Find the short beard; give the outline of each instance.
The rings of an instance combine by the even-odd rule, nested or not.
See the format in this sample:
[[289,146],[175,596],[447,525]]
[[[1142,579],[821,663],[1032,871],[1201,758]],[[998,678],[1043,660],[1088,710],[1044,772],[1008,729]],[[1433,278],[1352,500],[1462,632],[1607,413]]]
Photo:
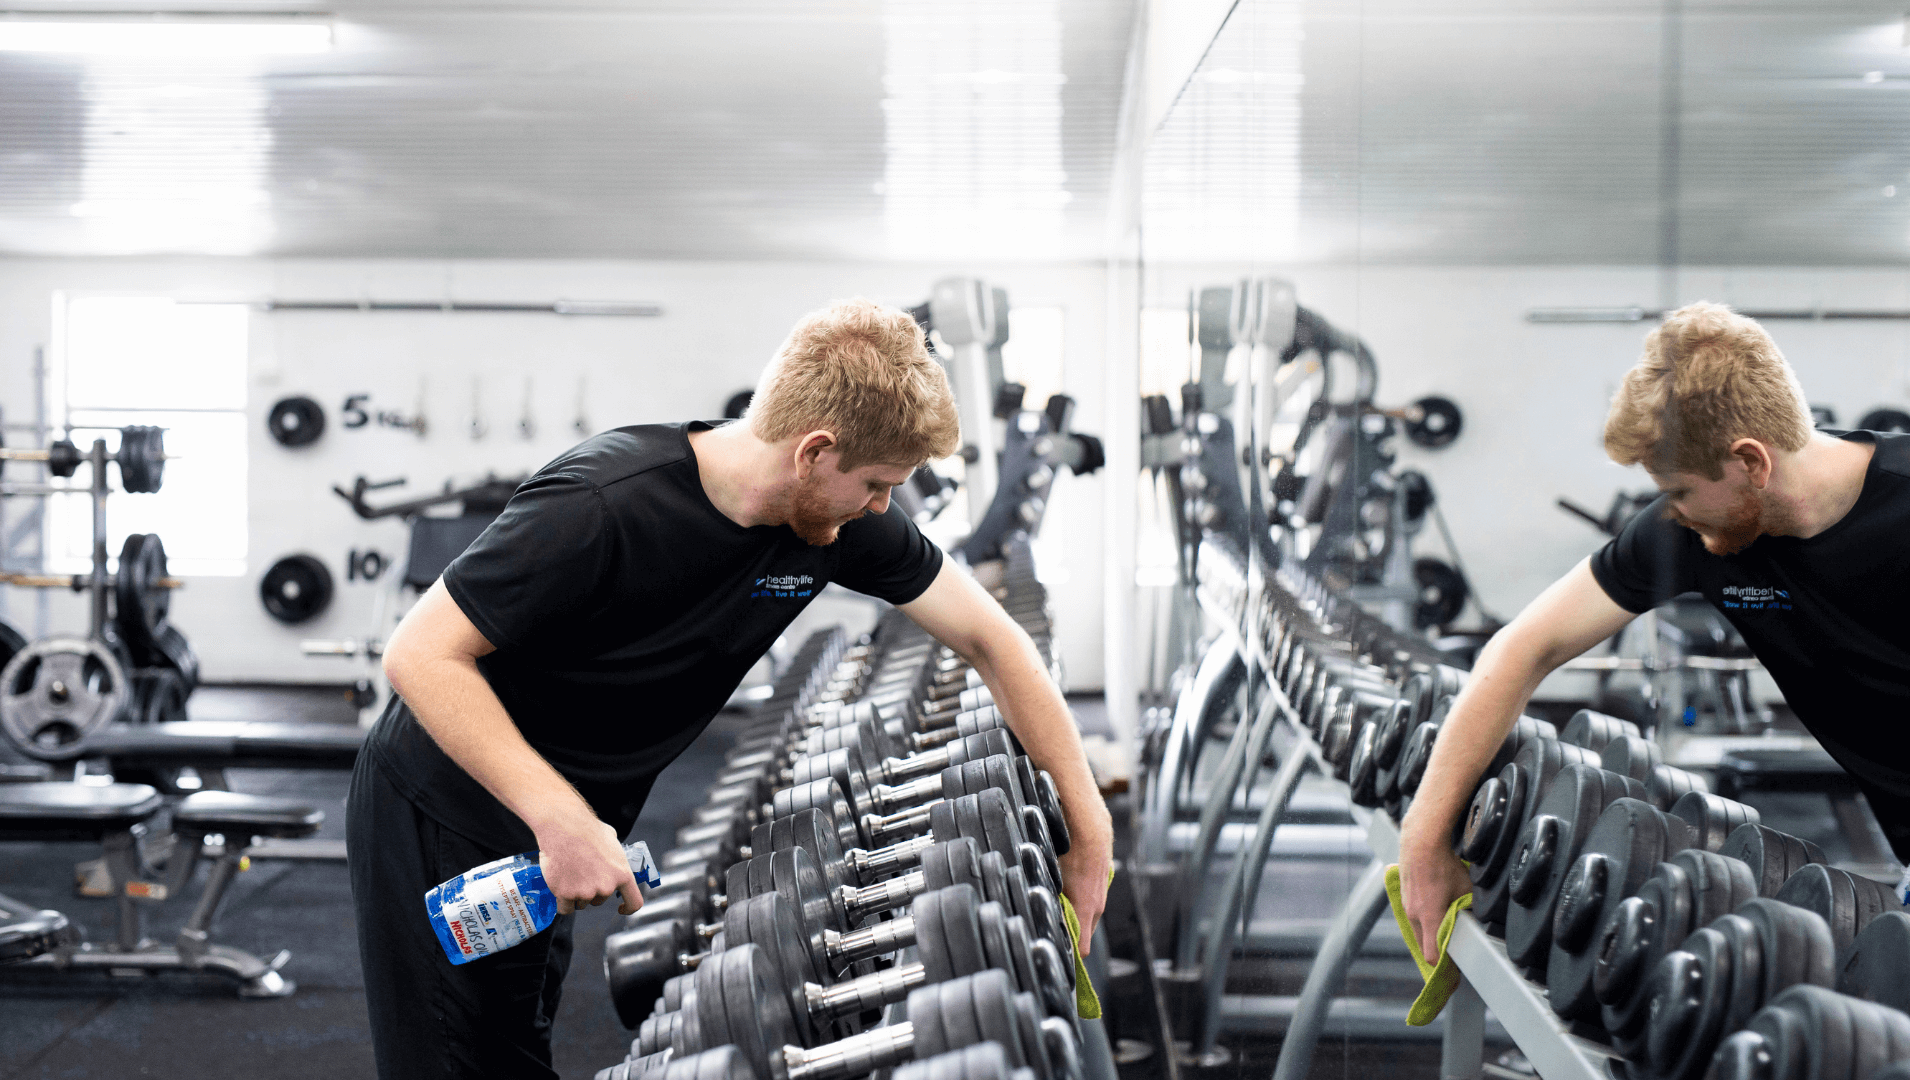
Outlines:
[[[790,507],[788,525],[806,544],[819,547],[831,545],[838,539],[840,526],[846,521],[829,515],[826,500],[818,483],[798,482]],[[846,520],[867,515],[867,509]]]
[[1736,555],[1746,549],[1764,533],[1764,515],[1762,505],[1755,493],[1747,491],[1740,502],[1733,509],[1726,524],[1721,527],[1700,527],[1667,507],[1666,516],[1672,521],[1698,532],[1707,552],[1720,556]]

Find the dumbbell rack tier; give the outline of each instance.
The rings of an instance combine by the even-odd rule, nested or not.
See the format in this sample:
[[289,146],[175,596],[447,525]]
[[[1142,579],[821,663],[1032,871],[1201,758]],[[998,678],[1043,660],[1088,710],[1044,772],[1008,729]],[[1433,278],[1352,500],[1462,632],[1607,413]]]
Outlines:
[[[1441,1078],[1479,1077],[1483,1069],[1486,1009],[1490,1009],[1519,1050],[1545,1080],[1611,1080],[1618,1056],[1609,1048],[1571,1033],[1551,1008],[1544,987],[1529,980],[1511,960],[1503,942],[1492,938],[1469,912],[1460,913],[1448,948],[1463,977],[1444,1010]],[[1304,1080],[1334,996],[1354,955],[1379,919],[1391,916],[1384,887],[1384,868],[1398,860],[1398,827],[1386,813],[1352,805],[1348,785],[1331,781],[1346,794],[1355,825],[1363,831],[1373,858],[1325,933],[1281,1046],[1273,1080]],[[1243,572],[1232,556],[1203,543],[1202,567],[1220,571],[1203,574],[1197,592],[1201,607],[1257,673],[1256,687],[1279,712],[1292,741],[1288,754],[1305,758],[1322,777],[1333,777],[1333,768],[1281,688],[1267,674],[1274,669],[1254,621],[1263,591],[1281,593],[1298,607],[1300,599],[1278,582],[1261,580],[1255,571]],[[1209,1029],[1216,1025],[1229,945],[1209,954],[1220,971],[1210,973],[1205,989],[1210,1002],[1204,1012]],[[1395,644],[1414,657],[1426,653],[1425,644],[1401,637]],[[1213,1031],[1198,1033],[1201,1042],[1212,1046]],[[1244,862],[1250,854],[1244,845],[1238,857]]]

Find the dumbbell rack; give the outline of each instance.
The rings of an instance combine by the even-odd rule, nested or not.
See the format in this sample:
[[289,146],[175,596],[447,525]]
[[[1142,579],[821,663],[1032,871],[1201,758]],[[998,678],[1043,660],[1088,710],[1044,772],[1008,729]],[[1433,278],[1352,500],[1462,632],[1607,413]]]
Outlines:
[[[1483,1072],[1486,1010],[1490,1009],[1519,1050],[1545,1080],[1610,1080],[1617,1057],[1610,1049],[1571,1033],[1551,1009],[1544,988],[1530,981],[1510,959],[1503,943],[1493,938],[1470,912],[1460,913],[1448,948],[1463,978],[1445,1008],[1440,1077],[1444,1080],[1478,1077]],[[1334,995],[1357,951],[1380,919],[1391,915],[1383,881],[1386,866],[1398,860],[1398,828],[1386,813],[1352,805],[1350,786],[1333,780],[1347,795],[1354,823],[1363,832],[1373,857],[1325,934],[1281,1045],[1273,1080],[1304,1080]],[[1293,740],[1288,754],[1306,759],[1322,776],[1333,777],[1333,769],[1282,688],[1266,674],[1274,669],[1252,622],[1263,590],[1277,590],[1298,601],[1285,587],[1250,571],[1224,583],[1203,582],[1197,591],[1200,606],[1245,659]],[[1204,989],[1208,1001],[1200,1043],[1211,1048],[1232,943],[1225,935],[1211,954]],[[1203,565],[1238,571],[1237,557],[1204,543]],[[1244,863],[1250,854],[1244,845],[1237,857]]]

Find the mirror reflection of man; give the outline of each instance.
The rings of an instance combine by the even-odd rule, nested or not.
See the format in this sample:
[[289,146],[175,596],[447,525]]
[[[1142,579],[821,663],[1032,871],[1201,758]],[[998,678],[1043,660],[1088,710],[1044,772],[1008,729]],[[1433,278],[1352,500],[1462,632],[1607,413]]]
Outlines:
[[1789,365],[1761,325],[1720,305],[1700,302],[1675,311],[1647,336],[1643,358],[1625,377],[1605,423],[1606,453],[1621,465],[1642,464],[1663,494],[1606,545],[1548,588],[1488,643],[1442,729],[1401,832],[1402,900],[1423,947],[1431,945],[1448,906],[1472,886],[1450,840],[1488,761],[1542,679],[1563,663],[1611,637],[1638,615],[1679,594],[1700,591],[1736,628],[1777,683],[1796,716],[1861,786],[1900,861],[1910,862],[1910,763],[1901,729],[1910,708],[1910,634],[1903,629],[1910,606],[1910,434],[1814,432],[1809,406]]

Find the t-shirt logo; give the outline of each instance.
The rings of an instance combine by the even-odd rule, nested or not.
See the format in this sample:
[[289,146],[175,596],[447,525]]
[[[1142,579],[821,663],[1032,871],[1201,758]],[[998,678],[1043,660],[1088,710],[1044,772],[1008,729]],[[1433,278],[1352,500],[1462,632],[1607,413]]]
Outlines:
[[772,575],[756,579],[751,598],[771,598],[780,599],[809,597],[814,593],[814,578],[809,575]]
[[1787,590],[1764,586],[1730,585],[1723,587],[1720,607],[1727,610],[1757,611],[1761,610],[1792,611],[1792,602]]

